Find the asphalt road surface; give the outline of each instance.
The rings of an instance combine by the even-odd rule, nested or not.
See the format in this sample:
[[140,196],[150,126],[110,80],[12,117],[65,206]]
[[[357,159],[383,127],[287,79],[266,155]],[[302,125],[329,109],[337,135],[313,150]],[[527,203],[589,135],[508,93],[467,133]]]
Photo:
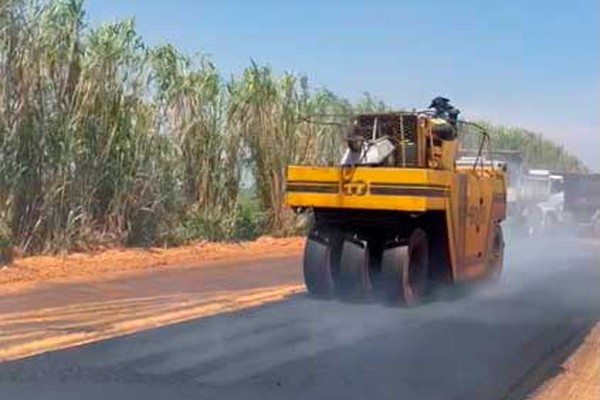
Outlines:
[[[552,240],[538,243],[515,243],[508,248],[505,273],[501,282],[440,291],[430,303],[411,309],[400,309],[376,304],[356,304],[317,300],[300,295],[283,302],[245,311],[197,320],[0,365],[0,399],[230,399],[505,399],[522,397],[550,373],[556,372],[555,367],[600,316],[600,247],[573,241]],[[300,268],[300,259],[291,259],[272,268]]]

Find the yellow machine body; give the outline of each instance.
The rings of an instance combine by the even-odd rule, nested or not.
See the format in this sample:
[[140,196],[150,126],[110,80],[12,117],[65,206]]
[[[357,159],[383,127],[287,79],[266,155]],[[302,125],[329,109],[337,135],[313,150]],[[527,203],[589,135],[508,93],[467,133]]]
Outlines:
[[380,210],[401,212],[416,216],[433,212],[441,213],[445,222],[445,232],[451,267],[451,277],[453,281],[461,281],[483,277],[488,274],[487,264],[494,227],[504,219],[506,214],[506,185],[504,172],[498,168],[475,166],[454,167],[450,170],[425,168],[343,167],[290,166],[287,172],[287,204],[294,208],[337,209],[343,217],[343,210]]
[[[429,279],[455,282],[475,279],[499,273],[502,268],[504,245],[500,223],[506,217],[506,167],[482,156],[484,145],[490,145],[487,133],[483,132],[477,157],[456,159],[459,147],[459,127],[456,117],[458,111],[443,103],[441,112],[430,114],[398,112],[358,115],[348,135],[348,148],[340,166],[288,166],[286,188],[287,204],[295,210],[312,210],[315,221],[307,242],[304,267],[307,286],[315,293],[328,293],[343,285],[363,293],[369,292],[376,282],[384,280],[401,281],[401,288],[395,287],[390,293],[400,293],[402,298],[411,297],[411,288],[423,289]],[[420,277],[421,283],[415,283],[420,270],[426,270],[428,277]],[[400,249],[386,252],[395,246]]]

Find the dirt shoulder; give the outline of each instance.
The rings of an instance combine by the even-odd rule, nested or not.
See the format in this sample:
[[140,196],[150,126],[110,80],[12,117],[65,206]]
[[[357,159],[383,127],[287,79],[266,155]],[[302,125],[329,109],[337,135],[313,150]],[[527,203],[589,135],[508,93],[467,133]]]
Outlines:
[[[265,256],[263,240],[262,243],[249,244],[226,258],[193,266],[180,266],[171,264],[151,269],[130,270],[130,275],[117,277],[109,270],[105,273],[82,274],[78,278],[89,281],[41,285],[37,276],[27,283],[34,286],[29,290],[0,296],[0,362],[17,359],[130,334],[145,330],[218,314],[237,311],[279,301],[304,291],[301,273],[301,255],[296,251],[287,256],[280,254],[294,248],[293,244],[279,243],[281,247]],[[106,258],[105,254],[96,256],[89,269]],[[111,259],[115,265],[123,264],[123,258]],[[255,257],[258,249],[263,250],[261,256]],[[134,268],[137,264],[127,263],[127,267]],[[219,252],[224,258],[227,252]]]
[[147,272],[151,270],[160,270],[175,267],[188,267],[200,268],[212,261],[221,260],[243,260],[299,254],[304,243],[304,239],[299,237],[287,238],[262,237],[255,241],[236,243],[209,243],[205,242],[169,249],[158,248],[142,249],[114,249],[91,253],[75,253],[62,256],[39,256],[16,259],[10,266],[0,268],[0,294],[10,294],[36,288],[51,283],[78,283],[112,279]]
[[600,399],[600,324],[595,326],[579,348],[561,367],[561,373],[544,384],[531,398],[535,400],[595,400]]

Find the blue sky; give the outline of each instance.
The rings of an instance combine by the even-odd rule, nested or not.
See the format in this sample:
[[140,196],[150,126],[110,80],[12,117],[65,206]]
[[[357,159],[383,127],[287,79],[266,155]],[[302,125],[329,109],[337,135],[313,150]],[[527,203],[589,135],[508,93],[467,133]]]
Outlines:
[[349,99],[357,99],[366,91],[394,106],[421,107],[438,93],[450,97],[468,118],[481,118],[504,124],[524,127],[541,133],[561,143],[578,155],[592,168],[600,171],[600,4],[598,0],[545,1],[421,0],[322,1],[226,0],[213,1],[197,0],[88,0],[86,7],[91,25],[134,16],[140,33],[149,45],[169,42],[190,53],[208,53],[225,75],[240,72],[252,60],[270,65],[278,71],[293,71],[307,74],[313,86],[324,86]]

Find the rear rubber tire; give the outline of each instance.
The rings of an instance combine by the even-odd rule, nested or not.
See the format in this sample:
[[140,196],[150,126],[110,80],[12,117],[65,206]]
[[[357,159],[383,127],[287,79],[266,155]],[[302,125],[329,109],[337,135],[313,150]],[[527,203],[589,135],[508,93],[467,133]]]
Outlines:
[[407,306],[418,305],[428,293],[430,285],[429,272],[429,245],[426,233],[423,229],[417,228],[411,234],[407,243],[400,245],[396,244],[384,250],[382,258],[378,289],[380,293],[386,301]]
[[346,238],[343,243],[341,253],[339,269],[339,274],[337,275],[336,286],[338,294],[344,298],[362,298],[368,295],[371,290],[371,285],[369,273],[369,263],[370,259],[369,252],[369,248],[366,242],[352,238]]
[[335,293],[335,288],[333,276],[336,262],[339,261],[340,241],[338,235],[334,232],[324,232],[314,228],[309,234],[305,245],[303,263],[303,272],[305,285],[309,294],[318,297],[326,298],[331,296]]

